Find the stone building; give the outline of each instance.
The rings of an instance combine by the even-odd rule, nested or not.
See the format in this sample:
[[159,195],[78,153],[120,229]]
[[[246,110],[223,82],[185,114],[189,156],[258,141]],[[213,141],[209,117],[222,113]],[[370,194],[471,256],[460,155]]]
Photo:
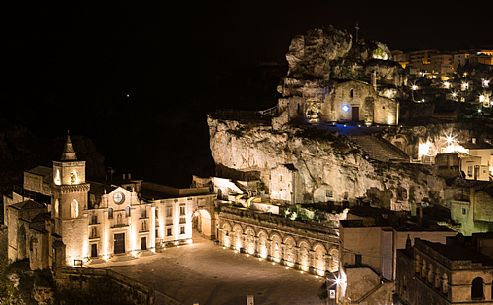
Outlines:
[[[25,173],[24,188],[32,192],[27,194],[34,197],[50,194],[48,203],[26,198],[25,194],[13,193],[6,202],[8,232],[9,238],[8,256],[11,262],[28,258],[32,269],[41,269],[56,265],[82,265],[96,259],[108,259],[115,255],[130,255],[137,256],[146,251],[158,251],[164,247],[171,245],[191,242],[193,225],[207,238],[214,238],[216,234],[216,222],[212,208],[215,195],[207,187],[187,189],[178,189],[137,180],[126,179],[119,186],[87,181],[85,175],[85,162],[78,160],[69,136],[60,161],[54,161],[51,174],[43,166]],[[46,184],[50,185],[49,191]]]
[[391,297],[396,276],[396,262],[397,250],[406,248],[406,241],[409,236],[445,243],[447,237],[456,235],[455,231],[447,228],[436,226],[424,226],[406,219],[399,219],[394,212],[366,207],[359,207],[349,211],[347,219],[340,222],[341,264],[342,271],[346,276],[347,280],[345,284],[345,297],[351,299],[351,304],[392,304]]
[[493,230],[493,212],[491,208],[493,201],[493,189],[489,181],[475,181],[456,178],[444,191],[444,195],[443,206],[447,207],[450,211],[451,218],[455,224],[455,229],[464,235],[469,236],[474,233],[487,232]]
[[492,239],[491,235],[474,234],[472,238],[457,237],[448,239],[446,244],[437,243],[416,238],[413,248],[408,242],[406,249],[398,250],[397,258],[396,291],[400,304],[416,305],[421,304],[493,304],[493,261],[491,257],[491,249]]
[[351,81],[340,82],[335,85],[332,93],[322,107],[320,117],[325,121],[336,121],[345,122],[350,121],[357,122],[362,121],[368,125],[374,124],[397,125],[398,121],[399,104],[395,100],[379,95],[374,87],[370,84],[356,80],[349,80]]

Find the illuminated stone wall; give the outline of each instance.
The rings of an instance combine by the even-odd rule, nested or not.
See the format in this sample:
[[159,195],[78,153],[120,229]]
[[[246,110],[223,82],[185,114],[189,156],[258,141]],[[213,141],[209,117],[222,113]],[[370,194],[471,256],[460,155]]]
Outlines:
[[[398,105],[395,101],[385,97],[379,96],[371,85],[361,81],[352,80],[346,82],[336,83],[331,94],[327,96],[321,106],[320,117],[321,121],[363,121],[368,124],[374,124],[393,125],[397,124]],[[353,112],[353,108],[358,110],[355,112]]]
[[342,137],[337,137],[329,134],[304,132],[297,128],[287,128],[281,131],[273,130],[271,126],[250,126],[237,121],[225,120],[209,117],[210,143],[212,155],[216,164],[243,172],[256,171],[260,172],[260,178],[265,185],[270,186],[270,179],[272,170],[284,164],[293,164],[299,175],[299,184],[297,203],[325,202],[329,200],[339,202],[346,200],[354,203],[358,197],[366,197],[371,190],[377,190],[391,194],[389,207],[396,210],[409,210],[412,202],[419,203],[425,198],[438,199],[443,196],[442,192],[445,187],[445,181],[433,173],[432,169],[420,166],[405,166],[393,164],[380,165],[365,159],[360,149]]
[[324,227],[324,234],[320,231],[321,227],[301,223],[297,225],[289,220],[283,221],[279,216],[255,215],[257,216],[242,214],[240,210],[230,209],[223,209],[219,215],[219,233],[218,238],[222,246],[228,248],[287,266],[323,276],[326,270],[335,273],[339,268],[339,250],[338,237],[335,229]]

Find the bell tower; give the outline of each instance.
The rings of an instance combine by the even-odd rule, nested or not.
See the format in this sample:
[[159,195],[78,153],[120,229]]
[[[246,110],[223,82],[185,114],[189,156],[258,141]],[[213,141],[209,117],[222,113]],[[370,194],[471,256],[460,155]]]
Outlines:
[[54,264],[68,265],[72,266],[85,260],[88,256],[88,227],[87,223],[88,193],[91,185],[85,181],[85,161],[78,161],[71,140],[69,133],[66,142],[60,161],[53,161],[53,199],[52,218],[54,223],[53,234],[56,240],[53,243],[54,252],[53,257]]

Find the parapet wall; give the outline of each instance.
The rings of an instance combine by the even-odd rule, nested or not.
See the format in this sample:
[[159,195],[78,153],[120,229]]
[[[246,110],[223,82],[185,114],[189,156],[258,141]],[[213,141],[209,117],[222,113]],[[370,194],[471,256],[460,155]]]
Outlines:
[[89,300],[94,300],[94,304],[148,305],[155,305],[155,295],[154,290],[135,280],[108,269],[84,268],[77,268],[63,267],[56,269],[55,276],[57,287],[60,292],[62,300],[70,300],[70,302],[64,301],[60,304],[87,304]]

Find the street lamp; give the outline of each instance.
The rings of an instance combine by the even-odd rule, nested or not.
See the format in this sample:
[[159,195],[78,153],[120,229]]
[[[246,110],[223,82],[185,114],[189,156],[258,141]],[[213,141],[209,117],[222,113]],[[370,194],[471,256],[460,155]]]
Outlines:
[[414,82],[411,87],[412,93],[412,98],[415,103],[414,91],[415,91],[419,88]]

